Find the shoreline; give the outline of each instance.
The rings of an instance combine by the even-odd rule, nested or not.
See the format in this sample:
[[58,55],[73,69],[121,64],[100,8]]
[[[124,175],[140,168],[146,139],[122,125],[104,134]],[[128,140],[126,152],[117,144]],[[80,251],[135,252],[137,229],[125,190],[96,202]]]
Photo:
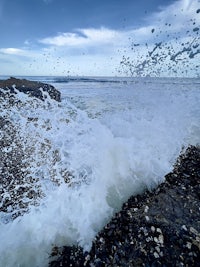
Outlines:
[[52,267],[64,266],[62,267],[73,266],[99,266],[97,267],[105,266],[109,267],[114,266],[126,267],[145,266],[200,266],[200,198],[200,147],[189,146],[185,152],[179,156],[172,172],[165,176],[166,180],[155,189],[151,191],[146,191],[143,195],[132,196],[128,201],[124,203],[120,212],[116,213],[112,219],[96,237],[89,252],[83,252],[82,248],[74,246],[72,247],[54,248],[49,266]]
[[[82,247],[54,247],[50,259],[49,267],[68,266],[125,266],[200,266],[198,259],[200,256],[200,166],[200,145],[197,146],[191,146],[178,158],[173,171],[165,176],[165,181],[152,191],[147,191],[140,195],[132,196],[128,201],[124,203],[121,210],[113,216],[111,220],[98,234],[94,240],[90,252],[83,252]],[[25,80],[20,80],[11,78],[6,81],[0,81],[1,86],[0,95],[0,99],[8,98],[8,106],[4,106],[9,110],[9,106],[19,104],[15,98],[16,90],[24,93],[31,97],[36,97],[40,101],[45,101],[47,95],[58,102],[61,102],[61,95],[59,91],[47,84]],[[6,134],[1,141],[3,146],[7,147],[13,138],[15,145],[13,150],[5,150],[2,154],[2,163],[5,170],[9,169],[15,177],[15,182],[20,184],[26,181],[26,173],[22,173],[23,165],[23,151],[20,146],[20,141],[17,130],[8,119],[0,116],[0,125]],[[5,200],[1,209],[6,212],[10,207],[15,205],[18,200],[21,206],[23,204],[19,197],[31,189],[35,181],[30,180],[30,187],[21,191],[19,189],[16,195],[17,201],[11,193],[12,202]],[[5,182],[7,187],[11,192],[13,188],[9,186],[10,180],[10,173],[6,171]],[[33,193],[30,190],[30,205],[35,198],[39,196],[39,191]],[[7,169],[7,160],[12,167]],[[23,214],[15,214],[14,218]],[[18,154],[18,163],[15,159]],[[35,118],[27,118],[31,121]],[[27,212],[28,206],[24,206]],[[43,92],[40,91],[42,86]]]

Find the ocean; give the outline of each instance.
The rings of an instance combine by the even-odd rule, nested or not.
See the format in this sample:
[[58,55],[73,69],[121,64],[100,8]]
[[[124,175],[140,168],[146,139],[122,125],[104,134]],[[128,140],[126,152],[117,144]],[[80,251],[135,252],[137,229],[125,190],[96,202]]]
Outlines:
[[[49,98],[45,102],[29,97],[21,92],[16,95],[21,104],[7,109],[0,107],[1,116],[7,117],[16,127],[24,157],[24,168],[27,175],[23,184],[17,185],[12,190],[13,195],[17,187],[26,187],[38,193],[33,202],[24,192],[19,203],[28,203],[28,208],[21,204],[17,205],[6,212],[0,212],[0,267],[43,267],[48,266],[49,257],[54,246],[78,244],[88,251],[95,236],[111,218],[114,213],[120,209],[123,203],[132,195],[141,193],[146,189],[152,189],[164,180],[164,176],[171,171],[176,160],[180,153],[190,145],[200,144],[200,79],[168,78],[118,78],[96,77],[25,77],[25,78],[49,83],[55,86],[62,94],[62,101],[59,103]],[[8,187],[2,196],[0,204],[1,206],[5,197],[12,197]],[[8,149],[12,149],[17,145],[11,142]],[[21,212],[22,216],[11,217],[17,212]],[[3,134],[0,129],[0,139]]]

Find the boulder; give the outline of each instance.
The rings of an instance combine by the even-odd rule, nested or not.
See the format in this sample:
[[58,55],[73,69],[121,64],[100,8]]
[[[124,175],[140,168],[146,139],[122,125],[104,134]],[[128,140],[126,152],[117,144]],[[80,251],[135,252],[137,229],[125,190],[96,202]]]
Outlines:
[[[15,88],[19,91],[29,95],[29,96],[36,97],[42,100],[46,99],[45,98],[45,94],[43,94],[43,92],[47,92],[51,98],[59,102],[61,101],[61,96],[60,92],[51,85],[43,83],[36,81],[31,81],[24,79],[19,79],[11,77],[12,78],[10,78],[6,80],[0,80],[0,88],[1,88],[11,93],[15,93],[14,87]],[[3,93],[0,89],[0,96],[4,95],[3,94]]]
[[[18,130],[9,120],[0,116],[0,204],[1,220],[6,223],[12,220],[28,211],[30,205],[35,205],[37,201],[41,196],[41,191],[37,184],[37,180],[29,174],[27,172],[27,162],[25,159],[25,152],[23,148]],[[22,200],[26,198],[26,202]]]
[[[0,204],[1,220],[6,223],[11,220],[12,220],[28,211],[30,205],[36,205],[43,194],[39,185],[38,184],[38,179],[34,177],[28,172],[28,168],[31,164],[29,158],[34,148],[23,146],[26,142],[23,136],[20,135],[18,125],[15,125],[10,116],[10,109],[15,106],[18,110],[24,104],[17,97],[17,92],[15,89],[26,94],[31,97],[35,97],[39,99],[38,102],[44,101],[49,93],[50,98],[60,102],[61,100],[61,96],[60,92],[50,85],[39,82],[13,78],[12,77],[6,80],[0,80]],[[28,121],[34,120],[37,121],[37,118],[27,118]],[[43,144],[45,149],[48,145]]]

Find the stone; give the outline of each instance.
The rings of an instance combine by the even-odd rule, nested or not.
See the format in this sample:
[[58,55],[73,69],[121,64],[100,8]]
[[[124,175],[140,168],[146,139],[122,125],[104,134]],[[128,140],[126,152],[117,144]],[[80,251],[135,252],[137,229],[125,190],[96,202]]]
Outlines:
[[[43,83],[36,81],[31,81],[24,79],[19,79],[12,77],[6,80],[0,80],[0,88],[4,90],[13,94],[16,93],[15,90],[16,89],[19,91],[29,95],[29,96],[38,98],[42,100],[44,100],[46,97],[44,93],[42,92],[47,92],[51,99],[53,99],[59,102],[61,101],[61,96],[60,92],[51,85]],[[0,90],[0,96],[4,95],[3,94],[2,90]]]
[[[152,191],[146,191],[141,195],[133,196],[124,204],[122,208],[96,237],[89,252],[90,257],[86,265],[87,267],[94,266],[94,267],[101,266],[107,267],[112,266],[130,267],[131,266],[137,267],[142,266],[200,266],[199,257],[200,259],[200,215],[199,211],[200,199],[199,195],[200,187],[200,147],[191,146],[178,158],[173,171],[165,176],[165,181]],[[68,256],[64,248],[61,258],[63,262]],[[147,213],[145,211],[148,205],[148,216],[151,220],[146,220]],[[59,260],[55,265],[49,264],[50,267],[54,266],[59,267]],[[83,252],[80,257],[86,262]],[[113,231],[108,235],[110,228]],[[191,214],[190,210],[194,211]],[[127,225],[129,229],[127,232]],[[62,265],[65,267],[69,265]]]
[[[18,91],[27,94],[31,98],[35,97],[39,99],[38,102],[44,101],[48,97],[59,102],[61,101],[61,96],[60,92],[50,85],[38,82],[25,80],[26,79],[17,79],[12,77],[6,80],[0,80],[0,155],[0,211],[4,213],[3,223],[6,223],[11,220],[12,220],[28,211],[30,205],[37,205],[39,199],[43,197],[43,194],[40,187],[37,183],[38,179],[34,178],[27,170],[31,163],[27,160],[30,156],[31,150],[23,146],[23,138],[20,134],[18,128],[10,118],[9,116],[10,108],[13,107],[20,108],[23,103],[20,102],[16,96]],[[28,120],[37,122],[37,118],[27,118]],[[42,144],[48,149],[49,143]],[[26,198],[26,202],[22,200]]]

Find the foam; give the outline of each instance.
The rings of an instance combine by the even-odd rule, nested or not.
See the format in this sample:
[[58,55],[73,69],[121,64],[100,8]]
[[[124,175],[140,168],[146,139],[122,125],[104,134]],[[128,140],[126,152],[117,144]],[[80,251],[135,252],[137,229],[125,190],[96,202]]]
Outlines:
[[[19,266],[41,267],[48,265],[48,258],[54,245],[79,244],[86,250],[90,248],[92,240],[98,231],[108,222],[112,215],[130,195],[140,193],[146,188],[152,188],[162,181],[165,174],[172,170],[173,165],[183,146],[199,143],[199,125],[200,112],[199,107],[200,95],[195,84],[181,84],[177,83],[174,89],[171,83],[164,83],[161,87],[160,83],[145,83],[141,80],[138,84],[102,84],[101,89],[95,88],[93,83],[90,88],[82,90],[81,85],[75,90],[66,90],[71,84],[62,84],[61,88],[64,97],[61,104],[49,99],[44,103],[36,99],[31,99],[22,93],[17,96],[22,102],[21,108],[11,107],[9,113],[6,109],[1,111],[4,116],[8,116],[18,129],[25,153],[28,173],[37,179],[43,193],[36,206],[30,204],[29,212],[6,224],[1,219],[0,228],[0,253],[2,266],[10,267]],[[1,213],[1,218],[6,215]]]

